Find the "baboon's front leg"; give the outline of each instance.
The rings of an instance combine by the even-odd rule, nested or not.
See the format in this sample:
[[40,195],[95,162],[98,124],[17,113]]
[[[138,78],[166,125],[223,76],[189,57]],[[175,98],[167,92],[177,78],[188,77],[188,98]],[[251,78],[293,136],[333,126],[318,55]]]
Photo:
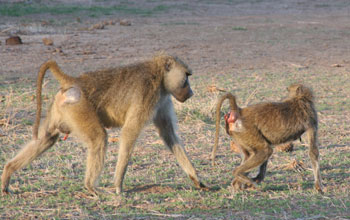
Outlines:
[[309,142],[309,157],[310,157],[313,170],[313,172],[315,180],[314,182],[315,188],[317,191],[322,193],[322,187],[323,189],[321,178],[319,166],[319,151],[316,141],[317,143],[317,133],[316,129],[312,128],[311,128],[306,131]]
[[180,166],[194,183],[197,188],[208,189],[203,183],[201,183],[196,173],[196,171],[188,157],[184,149],[180,144],[180,141],[176,133],[176,116],[174,112],[173,107],[171,102],[169,102],[164,109],[160,109],[157,113],[154,119],[154,123],[157,128],[160,135],[164,142],[170,150],[175,156]]
[[6,194],[9,192],[8,188],[11,176],[15,171],[24,167],[30,163],[36,158],[52,146],[57,141],[59,134],[58,130],[54,128],[48,128],[47,125],[51,119],[47,118],[42,129],[37,140],[32,140],[26,145],[22,148],[18,154],[5,165],[2,175],[1,179],[2,183],[2,193]]

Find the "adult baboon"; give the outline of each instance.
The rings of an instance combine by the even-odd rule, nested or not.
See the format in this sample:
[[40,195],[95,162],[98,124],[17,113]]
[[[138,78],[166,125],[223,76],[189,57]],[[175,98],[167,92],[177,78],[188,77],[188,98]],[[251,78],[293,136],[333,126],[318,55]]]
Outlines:
[[[7,194],[10,178],[12,173],[28,164],[54,144],[60,133],[75,135],[87,145],[88,150],[85,180],[85,186],[90,193],[96,195],[95,186],[103,167],[107,143],[107,135],[105,127],[121,127],[121,138],[114,183],[118,195],[122,190],[122,183],[135,142],[146,122],[152,119],[164,142],[175,156],[179,164],[198,188],[206,188],[198,179],[195,169],[188,158],[176,132],[176,118],[171,98],[172,94],[179,102],[184,102],[193,95],[188,78],[192,73],[186,64],[176,57],[165,55],[159,55],[150,60],[132,65],[84,73],[78,77],[69,76],[62,72],[55,61],[49,61],[42,65],[39,72],[37,83],[37,112],[35,124],[33,130],[33,140],[26,145],[15,157],[6,164],[2,176],[2,192]],[[62,87],[56,95],[45,119],[38,132],[41,110],[41,93],[43,77],[49,68]]]
[[[233,171],[235,178],[232,183],[234,189],[241,189],[256,186],[256,182],[262,181],[265,175],[267,162],[273,151],[271,146],[286,143],[300,138],[302,134],[306,132],[309,143],[309,155],[312,164],[315,181],[315,189],[322,193],[322,186],[318,160],[319,156],[319,151],[317,145],[317,131],[318,127],[317,114],[315,110],[313,102],[314,98],[310,89],[300,84],[294,84],[288,87],[289,97],[281,102],[269,102],[252,105],[245,108],[239,108],[236,102],[236,98],[230,93],[223,95],[218,102],[216,112],[216,126],[215,143],[213,149],[211,158],[214,163],[218,143],[220,116],[220,112],[221,106],[224,100],[228,99],[230,103],[230,113],[225,118],[228,124],[227,131],[233,138],[235,142],[239,146],[243,156],[242,164]],[[258,166],[260,166],[258,176],[252,179],[249,178],[244,174]]]

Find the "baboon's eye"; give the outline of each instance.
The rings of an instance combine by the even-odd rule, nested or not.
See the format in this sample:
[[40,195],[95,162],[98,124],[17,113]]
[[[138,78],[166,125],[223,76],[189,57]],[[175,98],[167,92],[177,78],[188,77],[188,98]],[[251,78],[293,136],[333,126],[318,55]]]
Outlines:
[[187,86],[188,82],[188,77],[187,74],[184,82],[182,86],[182,88],[185,88]]

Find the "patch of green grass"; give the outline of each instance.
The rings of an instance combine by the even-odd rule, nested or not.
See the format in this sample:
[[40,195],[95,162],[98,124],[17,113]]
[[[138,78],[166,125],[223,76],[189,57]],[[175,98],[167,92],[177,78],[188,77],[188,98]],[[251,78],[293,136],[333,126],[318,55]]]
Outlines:
[[151,16],[155,14],[160,13],[166,12],[173,6],[162,5],[158,5],[151,8],[131,7],[127,5],[117,5],[109,7],[99,6],[70,5],[54,5],[32,4],[14,3],[10,4],[8,3],[0,4],[0,16],[6,16],[17,17],[29,15],[47,14],[56,15],[75,15],[81,13],[85,13],[92,17],[96,17],[102,15],[111,15],[120,13],[123,14],[137,15],[146,16]]
[[195,110],[191,110],[191,111],[187,113],[190,114],[194,119],[198,119],[205,122],[206,123],[208,123],[213,124],[214,122],[212,118],[213,117],[209,117],[198,110],[194,109]]
[[232,30],[237,31],[246,31],[247,29],[247,28],[239,26],[235,26],[237,27],[233,27]]

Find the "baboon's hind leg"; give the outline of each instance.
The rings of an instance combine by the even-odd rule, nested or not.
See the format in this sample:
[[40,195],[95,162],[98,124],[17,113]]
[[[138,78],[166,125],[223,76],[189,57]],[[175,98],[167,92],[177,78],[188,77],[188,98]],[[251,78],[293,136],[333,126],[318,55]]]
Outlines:
[[[252,187],[256,186],[256,183],[251,179],[244,174],[248,172],[251,170],[260,165],[264,168],[263,163],[266,162],[271,155],[273,151],[271,147],[267,144],[262,144],[261,146],[257,146],[256,149],[259,149],[258,150],[254,152],[250,152],[250,157],[242,164],[236,168],[233,172],[235,178],[232,183],[233,188],[236,189],[241,189],[247,186],[248,187]],[[259,173],[260,174],[261,170]]]
[[317,191],[322,192],[322,187],[323,189],[321,178],[319,164],[319,150],[316,142],[317,136],[316,129],[311,128],[306,131],[309,142],[309,157],[310,157],[313,170],[313,172],[315,180],[314,184]]
[[89,103],[82,103],[76,106],[72,106],[66,109],[65,115],[68,117],[69,114],[69,122],[68,126],[72,129],[74,134],[84,142],[87,146],[87,153],[86,168],[85,179],[84,184],[86,188],[92,195],[96,196],[97,194],[95,188],[103,168],[107,146],[107,134],[104,128],[100,122],[98,117],[92,108]]
[[[257,183],[259,183],[264,179],[266,172],[268,160],[261,164],[259,168],[259,172],[256,177],[252,178],[253,181]],[[241,164],[243,164],[251,155],[248,151],[243,148],[240,148],[242,159]],[[247,174],[248,176],[248,172],[246,172]]]
[[2,183],[2,192],[6,194],[9,192],[8,188],[11,176],[14,172],[24,167],[30,163],[44,152],[54,145],[57,140],[59,135],[59,131],[54,127],[49,128],[50,120],[50,116],[48,116],[41,127],[41,131],[37,140],[32,140],[22,148],[18,154],[5,165],[1,179]]

